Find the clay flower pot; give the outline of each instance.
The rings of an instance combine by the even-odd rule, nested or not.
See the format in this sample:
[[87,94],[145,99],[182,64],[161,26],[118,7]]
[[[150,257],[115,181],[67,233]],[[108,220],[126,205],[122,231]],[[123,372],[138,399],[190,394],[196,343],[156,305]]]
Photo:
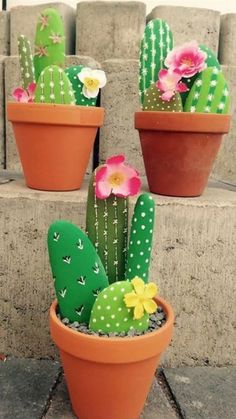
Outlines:
[[135,113],[135,128],[139,130],[141,144],[145,167],[147,177],[150,191],[157,194],[182,197],[191,197],[200,196],[203,192],[206,186],[211,170],[222,140],[222,135],[228,133],[230,126],[230,115],[216,114],[205,114],[201,113],[140,111]]
[[104,115],[104,108],[48,104],[24,103],[7,103],[7,110],[8,119],[12,122],[16,142],[22,165],[27,186],[36,189],[54,191],[65,191],[79,189],[81,185],[89,160],[90,154],[92,150],[98,127],[102,126]]
[[53,302],[50,309],[50,328],[52,338],[59,348],[73,410],[79,419],[99,419],[103,418],[118,419],[137,419],[141,413],[162,353],[170,343],[172,335],[174,317],[171,306],[162,299],[158,297],[157,302],[165,311],[167,318],[165,325],[156,331],[139,337],[115,338],[107,338],[88,335],[69,329],[56,316],[57,301]]

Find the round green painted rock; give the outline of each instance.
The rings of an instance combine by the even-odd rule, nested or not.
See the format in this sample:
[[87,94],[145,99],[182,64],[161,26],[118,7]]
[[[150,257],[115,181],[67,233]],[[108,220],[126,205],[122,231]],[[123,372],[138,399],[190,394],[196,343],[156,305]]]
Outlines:
[[91,316],[89,326],[90,329],[95,332],[113,333],[117,332],[118,333],[127,332],[131,330],[144,331],[148,329],[149,323],[149,316],[146,312],[140,320],[133,320],[134,312],[133,308],[127,308],[124,302],[124,298],[125,294],[132,292],[134,289],[130,281],[120,281],[110,285],[99,294],[95,302],[91,312]]
[[85,106],[96,106],[97,101],[97,97],[95,98],[87,98],[82,94],[83,85],[80,80],[79,81],[78,75],[84,67],[85,66],[79,65],[77,66],[73,66],[66,69],[65,68],[65,72],[70,81],[72,85],[76,101],[76,105]]
[[218,68],[214,67],[209,67],[199,74],[193,85],[185,103],[184,110],[186,112],[211,113],[216,113],[227,114],[229,111],[229,91],[227,83],[223,74]]
[[180,94],[177,92],[169,101],[165,101],[161,98],[162,92],[157,88],[155,83],[154,83],[145,91],[144,95],[143,110],[146,111],[155,111],[176,112],[182,112],[183,110],[182,102]]

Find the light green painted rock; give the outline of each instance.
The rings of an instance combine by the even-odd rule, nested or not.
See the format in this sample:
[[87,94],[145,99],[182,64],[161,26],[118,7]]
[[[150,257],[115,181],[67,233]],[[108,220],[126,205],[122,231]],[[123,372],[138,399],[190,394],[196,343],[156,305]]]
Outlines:
[[36,32],[35,39],[35,47],[34,62],[36,79],[37,81],[43,69],[51,65],[56,65],[60,67],[64,67],[65,63],[65,46],[64,25],[60,15],[56,9],[50,8],[46,8],[40,15],[37,22]]
[[41,73],[37,83],[35,94],[35,103],[45,103],[66,104],[75,105],[75,98],[72,86],[69,80],[64,71],[59,67],[54,65],[45,68]]
[[215,67],[209,67],[199,74],[199,75],[195,81],[185,103],[184,110],[186,112],[210,113],[214,113],[227,114],[229,111],[229,91],[227,83],[222,72]]
[[149,321],[149,316],[146,312],[140,320],[133,320],[133,309],[127,308],[124,302],[124,295],[133,291],[133,287],[130,281],[118,281],[102,291],[97,298],[91,313],[91,317],[89,325],[90,329],[96,332],[101,331],[105,333],[115,332],[119,333],[123,332],[127,332],[131,330],[144,331],[148,329]]

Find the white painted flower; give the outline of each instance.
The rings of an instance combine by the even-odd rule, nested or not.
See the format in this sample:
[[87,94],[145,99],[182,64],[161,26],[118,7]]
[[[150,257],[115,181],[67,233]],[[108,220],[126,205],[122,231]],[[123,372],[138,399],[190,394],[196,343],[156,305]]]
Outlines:
[[85,97],[88,98],[94,98],[98,97],[99,89],[105,86],[106,84],[106,76],[104,71],[100,70],[94,70],[90,68],[86,67],[84,67],[78,75],[77,75],[79,79],[83,84],[83,88],[82,92]]

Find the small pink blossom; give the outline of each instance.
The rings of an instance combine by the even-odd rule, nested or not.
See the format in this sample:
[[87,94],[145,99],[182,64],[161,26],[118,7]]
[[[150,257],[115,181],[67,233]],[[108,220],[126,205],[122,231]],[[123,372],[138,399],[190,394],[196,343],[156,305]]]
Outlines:
[[28,103],[33,102],[34,98],[34,94],[36,87],[36,83],[30,83],[27,89],[24,89],[19,87],[15,89],[13,93],[13,97],[17,102],[24,103]]
[[186,43],[179,47],[177,47],[170,51],[165,60],[165,66],[172,70],[177,69],[182,72],[182,77],[189,78],[202,71],[207,67],[205,61],[207,57],[206,52],[202,51],[199,47],[198,43],[195,41],[190,41],[192,42]]
[[173,96],[174,96],[176,92],[185,92],[189,89],[188,88],[185,83],[181,82],[182,74],[180,70],[176,69],[172,71],[170,70],[162,69],[161,71],[160,69],[158,76],[158,80],[156,84],[156,86],[159,90],[164,92],[161,96],[162,100],[166,101],[170,101]]
[[124,164],[125,158],[123,155],[118,155],[107,159],[105,165],[104,165],[96,171],[95,182],[96,183],[95,190],[96,196],[101,199],[107,199],[112,193],[118,197],[126,197],[135,195],[139,192],[141,185],[141,181],[138,172],[134,169],[128,165]]

